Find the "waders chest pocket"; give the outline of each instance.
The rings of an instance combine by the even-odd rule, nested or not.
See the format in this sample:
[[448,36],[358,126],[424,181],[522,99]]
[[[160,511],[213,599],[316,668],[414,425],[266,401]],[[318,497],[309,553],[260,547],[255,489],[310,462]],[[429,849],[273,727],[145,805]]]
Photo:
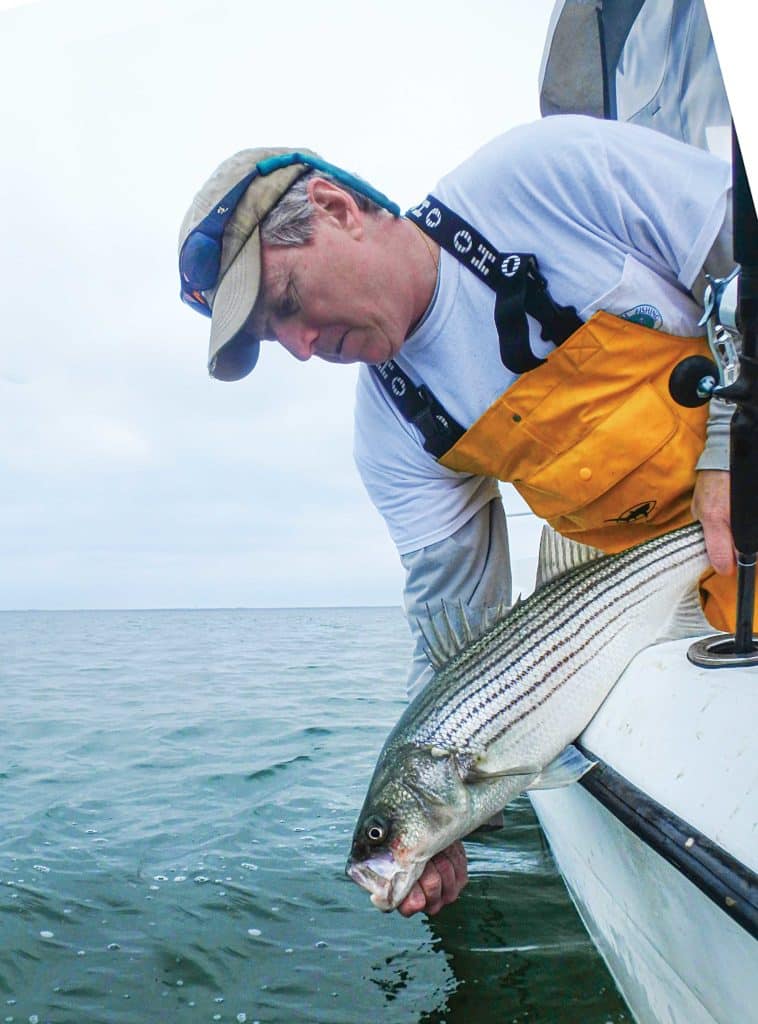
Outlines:
[[682,460],[682,454],[677,445],[669,444],[678,432],[679,422],[671,408],[651,384],[646,383],[634,391],[576,443],[541,466],[539,470],[513,483],[537,514],[549,520],[562,516],[571,516],[581,528],[598,527],[620,516],[626,508],[645,501],[659,504],[655,495],[671,485],[671,477]]

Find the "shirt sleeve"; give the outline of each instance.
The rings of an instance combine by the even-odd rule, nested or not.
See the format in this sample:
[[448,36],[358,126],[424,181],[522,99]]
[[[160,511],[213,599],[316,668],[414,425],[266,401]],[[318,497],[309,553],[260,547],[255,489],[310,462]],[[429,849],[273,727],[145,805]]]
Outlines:
[[[705,446],[696,466],[696,470],[719,470],[728,471],[730,467],[730,458],[729,453],[731,420],[735,409],[733,404],[713,399],[709,405],[709,411]],[[693,293],[699,302],[703,302],[706,280],[706,275],[716,278],[725,278],[734,270],[733,247],[732,193],[729,189],[724,207],[723,219],[712,245],[692,286]]]
[[706,442],[702,453],[696,465],[696,470],[719,470],[730,471],[730,459],[729,452],[731,419],[734,412],[734,406],[722,401],[714,400],[710,402],[706,433]]
[[491,619],[503,605],[509,606],[511,602],[511,572],[506,519],[500,497],[485,505],[452,535],[436,543],[402,555],[402,562],[406,572],[405,609],[414,643],[414,649],[407,685],[410,700],[430,681],[433,671],[425,651],[426,641],[421,628],[433,637],[435,630],[444,636],[447,631],[446,618],[450,618],[459,636],[465,633],[464,617],[475,633]]
[[731,171],[728,163],[708,152],[682,143],[663,134],[628,124],[612,124],[611,130],[603,133],[603,152],[608,180],[612,183],[616,206],[618,239],[626,241],[633,253],[659,271],[672,273],[683,288],[693,291],[704,267],[711,273],[716,269],[714,263],[723,260],[729,236],[731,219],[727,216],[731,189]]
[[390,534],[400,554],[432,545],[452,535],[499,493],[497,482],[490,478],[457,472],[443,466],[424,449],[420,433],[400,415],[371,375],[367,367],[360,367],[356,400],[354,440],[355,462],[370,498],[386,522]]

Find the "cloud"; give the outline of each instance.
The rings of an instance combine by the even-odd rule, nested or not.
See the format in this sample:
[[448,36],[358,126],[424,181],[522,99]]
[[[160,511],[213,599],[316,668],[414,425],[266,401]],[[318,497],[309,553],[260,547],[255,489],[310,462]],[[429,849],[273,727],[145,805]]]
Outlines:
[[526,15],[522,3],[436,3],[361,5],[342,0],[263,7],[238,0],[135,0],[129,5],[41,0],[0,14],[0,113],[4,127],[4,159],[0,172],[6,245],[2,254],[0,402],[0,460],[5,488],[0,514],[0,607],[381,603],[400,600],[403,573],[381,520],[364,494],[352,463],[353,368],[299,363],[268,344],[251,379],[233,386],[210,381],[205,368],[208,324],[178,302],[175,234],[194,191],[222,158],[247,145],[299,143],[363,174],[402,204],[411,205],[472,150],[513,123],[537,117],[537,71],[552,0],[535,0]]

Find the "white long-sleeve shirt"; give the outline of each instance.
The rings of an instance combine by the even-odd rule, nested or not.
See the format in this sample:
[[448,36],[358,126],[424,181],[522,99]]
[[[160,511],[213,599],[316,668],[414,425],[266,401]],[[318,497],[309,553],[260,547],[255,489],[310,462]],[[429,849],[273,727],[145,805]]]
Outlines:
[[[503,251],[534,252],[556,303],[574,306],[583,320],[599,309],[642,321],[666,334],[690,336],[704,333],[699,325],[703,270],[720,275],[730,270],[728,217],[731,168],[719,158],[638,126],[577,116],[553,117],[515,129],[489,143],[437,185],[433,193]],[[439,608],[440,598],[463,601],[473,619],[488,605],[511,598],[507,535],[496,481],[446,469],[423,449],[421,434],[401,416],[369,371],[362,366],[357,389],[355,424],[355,458],[367,490],[386,522],[407,571],[405,606],[418,645],[410,687],[416,690],[424,666],[415,618],[426,615],[426,604]],[[494,292],[443,250],[435,296],[421,323],[407,340],[396,360],[412,379],[427,386],[461,425],[468,428],[517,378],[501,362],[493,315]],[[708,440],[698,468],[727,468],[726,441],[729,409],[714,402]],[[535,354],[544,355],[552,346],[541,339],[539,325],[530,320],[530,344]]]

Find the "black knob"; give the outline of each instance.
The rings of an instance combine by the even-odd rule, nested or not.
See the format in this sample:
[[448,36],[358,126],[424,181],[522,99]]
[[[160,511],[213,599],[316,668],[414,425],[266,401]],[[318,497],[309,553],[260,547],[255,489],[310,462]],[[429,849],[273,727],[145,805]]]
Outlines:
[[690,408],[701,406],[709,401],[714,387],[719,383],[719,376],[717,368],[713,361],[704,356],[691,356],[681,361],[673,370],[669,379],[669,390],[672,397],[677,404]]

